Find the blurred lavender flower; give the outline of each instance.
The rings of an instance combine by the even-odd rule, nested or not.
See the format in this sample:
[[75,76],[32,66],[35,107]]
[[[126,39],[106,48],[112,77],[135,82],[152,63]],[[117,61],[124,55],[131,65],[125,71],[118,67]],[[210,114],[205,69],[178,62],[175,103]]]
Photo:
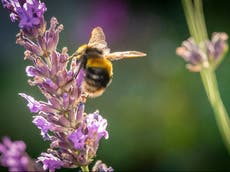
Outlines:
[[214,33],[212,36],[212,40],[201,44],[198,46],[193,39],[194,38],[190,38],[182,43],[182,46],[177,48],[176,53],[180,56],[187,62],[188,62],[187,67],[190,71],[194,72],[198,72],[202,70],[203,67],[207,67],[210,65],[215,69],[218,64],[219,64],[228,48],[227,42],[228,36],[226,33]]
[[9,171],[34,171],[39,170],[37,171],[42,171],[42,169],[37,165],[35,163],[27,154],[25,151],[26,151],[26,144],[22,141],[16,141],[12,142],[8,137],[4,137],[0,146],[0,151],[1,155],[0,157],[0,161],[3,166],[8,167]]
[[216,33],[216,32],[212,34],[212,38],[211,41],[207,42],[207,54],[210,59],[211,62],[213,63],[217,63],[219,64],[222,60],[224,56],[224,55],[228,50],[228,43],[227,45],[228,36],[227,34],[223,32],[221,33]]
[[2,0],[3,7],[8,9],[10,12],[10,17],[13,22],[17,20],[19,21],[19,28],[21,28],[25,34],[27,34],[29,36],[36,37],[39,35],[43,34],[44,30],[45,30],[44,13],[47,10],[45,4],[40,2],[39,0]]
[[37,162],[42,162],[44,170],[54,171],[62,167],[69,168],[88,166],[92,161],[96,154],[101,138],[108,139],[108,133],[106,129],[107,125],[107,120],[102,117],[98,111],[87,115],[84,111],[84,104],[87,98],[82,89],[82,83],[85,73],[82,69],[78,72],[80,65],[75,59],[71,59],[68,54],[68,50],[65,46],[60,53],[56,50],[59,40],[59,34],[64,29],[63,25],[59,25],[57,20],[54,16],[50,21],[50,28],[46,30],[44,18],[44,13],[46,10],[45,4],[37,0],[2,0],[3,6],[9,10],[12,21],[18,20],[20,31],[17,35],[16,43],[24,47],[26,50],[24,54],[26,59],[31,60],[34,65],[26,67],[26,72],[29,78],[28,83],[32,86],[37,86],[47,100],[45,101],[37,101],[32,97],[24,93],[18,94],[28,101],[27,105],[31,113],[36,113],[33,117],[33,122],[41,132],[43,139],[50,142],[50,147],[38,157]]
[[202,51],[196,44],[194,40],[191,38],[189,38],[189,39],[183,42],[181,47],[177,48],[176,53],[184,59],[188,63],[186,67],[191,71],[200,71],[202,68],[202,63],[206,58],[206,56]]
[[105,165],[101,160],[98,160],[95,164],[92,169],[92,172],[112,172],[115,170],[111,167],[107,167],[106,163]]

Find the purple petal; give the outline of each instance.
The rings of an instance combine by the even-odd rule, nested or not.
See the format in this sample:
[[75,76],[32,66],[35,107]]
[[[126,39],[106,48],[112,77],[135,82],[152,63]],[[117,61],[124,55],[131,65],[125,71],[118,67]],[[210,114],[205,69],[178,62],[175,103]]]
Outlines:
[[80,103],[79,102],[78,107],[76,114],[77,112],[76,116],[76,120],[78,121],[81,121],[83,116],[84,110],[84,103]]
[[57,87],[56,83],[54,83],[51,79],[47,78],[45,81],[46,85],[47,83],[51,89],[56,90],[58,89],[58,85]]
[[94,133],[95,128],[98,131],[96,131],[100,140],[101,137],[105,137],[105,139],[108,139],[109,136],[107,130],[106,131],[107,124],[107,120],[102,117],[102,116],[98,114],[100,113],[97,111],[91,114],[88,114],[86,118],[86,121],[89,132],[90,132],[91,129]]
[[51,127],[52,124],[45,119],[44,117],[40,116],[35,116],[34,120],[32,121],[34,125],[35,124],[41,131],[41,134],[43,137],[47,135],[48,132]]
[[107,124],[107,120],[103,118],[100,116],[98,111],[95,112],[91,114],[90,114],[88,114],[85,118],[85,119],[79,128],[72,133],[68,138],[71,140],[74,145],[75,148],[78,149],[83,149],[86,145],[91,146],[93,145],[93,149],[97,150],[98,144],[101,138],[104,137],[107,139],[108,139],[108,133],[106,130]]
[[63,96],[63,108],[66,109],[68,108],[69,104],[69,95],[66,93],[64,93]]
[[41,105],[41,104],[32,97],[23,93],[19,93],[19,95],[26,99],[28,102],[28,104],[27,105],[32,113],[36,113],[39,112]]
[[80,88],[81,85],[84,78],[84,73],[85,73],[83,69],[81,69],[78,74],[77,76],[77,80],[76,83],[78,88]]
[[41,155],[42,156],[38,157],[38,162],[42,162],[43,164],[43,169],[46,170],[54,171],[55,169],[59,169],[63,166],[63,162],[58,158],[51,154],[45,153],[41,153]]
[[52,104],[50,105],[56,109],[61,109],[61,105],[58,99],[59,98],[53,97],[52,96],[49,100],[49,104]]
[[26,69],[27,76],[32,77],[36,76],[40,76],[40,73],[39,72],[35,67],[31,66],[27,66]]
[[82,132],[82,128],[79,128],[68,137],[73,143],[75,148],[78,149],[82,149],[84,148],[85,140],[87,139],[87,135],[84,135]]
[[11,21],[14,22],[18,19],[18,16],[13,13],[11,13],[10,16]]

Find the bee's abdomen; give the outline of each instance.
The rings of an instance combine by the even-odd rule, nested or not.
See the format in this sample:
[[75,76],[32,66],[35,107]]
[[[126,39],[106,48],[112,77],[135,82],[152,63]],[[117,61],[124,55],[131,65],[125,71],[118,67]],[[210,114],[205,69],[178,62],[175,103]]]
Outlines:
[[107,87],[107,85],[108,85],[110,81],[110,77],[108,72],[105,68],[95,67],[87,67],[86,70],[85,82],[89,85],[88,86],[94,87],[95,89],[98,88],[98,89]]

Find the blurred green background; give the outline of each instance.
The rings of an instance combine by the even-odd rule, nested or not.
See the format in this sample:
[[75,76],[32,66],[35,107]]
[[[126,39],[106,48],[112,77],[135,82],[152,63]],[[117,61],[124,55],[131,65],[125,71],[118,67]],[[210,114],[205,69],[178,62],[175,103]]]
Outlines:
[[[175,50],[189,35],[181,5],[180,0],[150,1],[131,0],[127,1],[119,0],[78,1],[74,0],[60,1],[45,1],[48,9],[45,16],[47,21],[53,16],[57,17],[60,23],[64,24],[65,30],[61,33],[59,49],[66,45],[71,53],[80,45],[87,42],[92,28],[99,25],[104,28],[108,43],[112,51],[137,50],[148,53],[147,57],[114,62],[114,77],[112,83],[101,97],[88,100],[86,107],[86,112],[92,112],[97,109],[108,121],[108,129],[110,136],[108,140],[102,139],[96,159],[101,159],[117,171],[201,171],[230,170],[230,158],[223,143],[215,122],[214,115],[208,102],[198,73],[190,73],[185,68],[185,62],[175,54]],[[7,135],[14,140],[24,140],[27,145],[27,150],[34,159],[48,147],[48,143],[43,141],[40,135],[40,131],[31,123],[32,117],[23,99],[18,96],[18,92],[24,92],[38,99],[43,99],[37,88],[28,86],[24,68],[31,63],[23,60],[24,49],[15,44],[15,36],[18,31],[17,24],[10,21],[8,12],[0,6],[0,50],[1,54],[0,59],[1,96],[0,103],[0,137]],[[224,31],[230,34],[230,26],[229,15],[230,1],[221,0],[217,1],[204,0],[204,9],[209,35],[213,32]],[[229,53],[218,70],[217,74],[221,93],[228,110],[230,113],[230,104]],[[76,169],[68,170],[63,169],[58,171],[76,171]],[[0,171],[7,171],[4,167]]]

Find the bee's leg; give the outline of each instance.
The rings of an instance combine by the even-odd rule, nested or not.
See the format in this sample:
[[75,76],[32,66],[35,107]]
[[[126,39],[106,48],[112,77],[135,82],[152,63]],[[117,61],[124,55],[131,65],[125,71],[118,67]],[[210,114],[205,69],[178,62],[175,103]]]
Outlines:
[[75,71],[74,69],[74,78],[76,78],[80,71],[83,66],[82,60],[81,59],[77,59],[76,63],[78,64],[76,67]]
[[74,59],[74,58],[77,59],[78,55],[77,51],[76,51],[70,56],[69,56],[67,60]]
[[79,99],[78,99],[74,102],[73,107],[75,107],[80,103],[81,103],[85,104],[87,100],[88,94],[86,93],[82,93]]
[[76,78],[82,68],[84,68],[85,64],[86,66],[87,59],[87,55],[82,55],[82,56],[76,59],[76,65],[77,63],[76,68],[77,69],[73,71],[75,71],[74,74],[75,79]]

